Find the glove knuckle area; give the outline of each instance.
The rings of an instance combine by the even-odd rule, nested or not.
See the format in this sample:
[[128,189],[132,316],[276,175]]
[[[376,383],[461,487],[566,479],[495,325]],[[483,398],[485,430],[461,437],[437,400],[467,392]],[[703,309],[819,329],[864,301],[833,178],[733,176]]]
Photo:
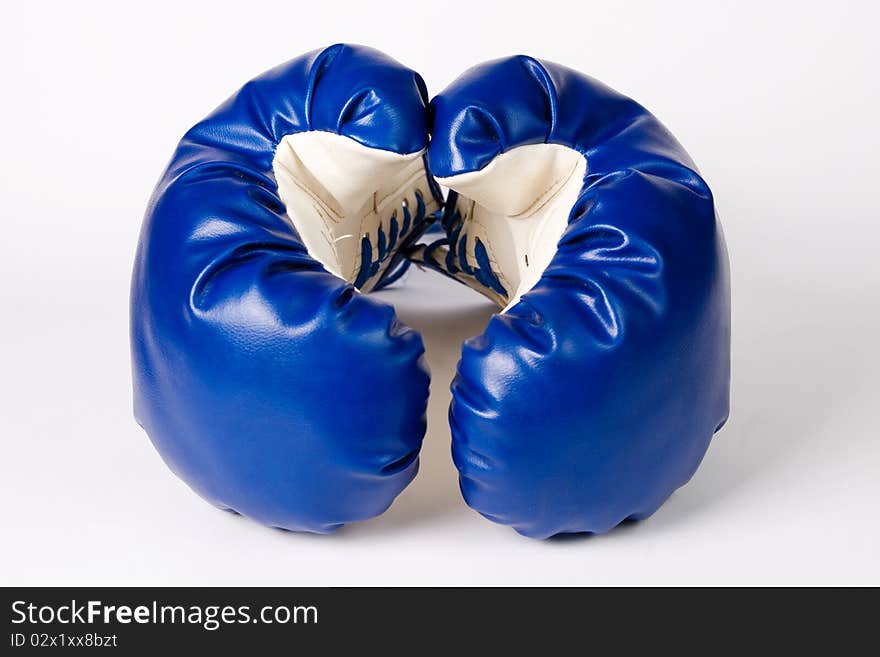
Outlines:
[[[353,296],[340,310],[337,299],[348,290],[318,271],[299,275],[295,284],[284,285],[278,277],[260,278],[266,268],[251,263],[223,274],[228,277],[243,276],[253,282],[211,302],[200,314],[169,321],[157,318],[148,322],[136,347],[136,412],[151,438],[173,469],[207,499],[273,526],[314,531],[380,514],[415,475],[417,455],[424,432],[428,381],[421,342],[415,333],[396,329],[391,310]],[[175,324],[180,330],[163,330]]]
[[431,169],[439,178],[481,169],[500,153],[516,146],[545,142],[550,133],[553,119],[553,90],[547,85],[542,65],[530,57],[516,56],[491,61],[470,69],[432,100],[433,132],[429,154]]
[[350,137],[365,145],[405,153],[421,150],[427,145],[427,91],[422,78],[416,73],[380,51],[368,47],[339,44],[322,51],[317,57],[311,71],[308,104],[311,129],[329,131]]
[[[485,516],[530,537],[543,538],[562,533],[604,533],[628,518],[649,517],[673,491],[688,481],[696,469],[717,426],[727,414],[729,352],[722,347],[727,339],[724,304],[697,298],[698,307],[667,307],[658,314],[650,302],[636,303],[626,296],[644,294],[630,285],[607,282],[597,275],[603,290],[587,290],[566,280],[558,286],[552,278],[525,296],[504,322],[494,317],[485,334],[469,342],[463,351],[450,410],[454,457],[466,502]],[[607,304],[617,330],[612,341],[602,327],[608,322],[597,301]],[[678,306],[685,297],[681,289],[673,292],[671,305]]]
[[181,143],[180,153],[202,156],[206,147],[224,153],[235,152],[261,165],[261,170],[270,170],[274,150],[285,136],[309,130],[330,132],[348,137],[366,146],[401,153],[413,153],[427,146],[427,94],[424,82],[418,74],[378,50],[358,45],[338,44],[305,54],[272,69],[248,82],[210,115],[187,132]]

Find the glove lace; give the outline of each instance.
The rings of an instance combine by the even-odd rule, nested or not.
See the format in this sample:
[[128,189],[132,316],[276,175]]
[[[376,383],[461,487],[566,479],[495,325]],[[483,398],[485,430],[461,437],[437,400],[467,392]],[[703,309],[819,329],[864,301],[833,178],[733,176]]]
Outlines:
[[[416,207],[414,215],[410,210],[408,198],[404,197],[401,203],[402,224],[398,220],[398,213],[396,209],[388,221],[389,228],[387,234],[381,222],[378,228],[374,245],[372,236],[366,232],[361,238],[361,265],[354,286],[360,289],[373,277],[379,273],[382,265],[389,256],[396,256],[404,249],[398,249],[398,244],[403,244],[408,238],[417,236],[426,216],[426,208],[422,192],[416,188],[414,192]],[[387,268],[373,289],[378,290],[389,285],[402,276],[410,262],[401,256],[398,261]]]
[[507,291],[492,268],[487,249],[479,237],[475,237],[473,250],[476,263],[468,262],[468,234],[463,230],[464,224],[462,214],[457,206],[457,193],[450,191],[441,221],[446,236],[436,240],[426,246],[424,254],[425,260],[434,261],[434,251],[444,245],[449,246],[445,258],[445,269],[452,275],[462,272],[473,277],[484,286],[503,296],[507,296]]

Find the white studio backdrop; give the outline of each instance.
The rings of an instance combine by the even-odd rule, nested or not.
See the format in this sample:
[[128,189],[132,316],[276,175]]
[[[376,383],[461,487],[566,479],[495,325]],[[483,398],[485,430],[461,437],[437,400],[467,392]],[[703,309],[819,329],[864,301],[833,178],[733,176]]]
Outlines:
[[[870,2],[542,2],[251,2],[159,3],[7,3],[0,11],[0,187],[2,230],[0,241],[0,486],[3,498],[0,584],[253,584],[262,585],[425,584],[880,584],[880,490],[878,301],[880,217],[877,192],[880,157],[877,4]],[[733,407],[730,422],[715,439],[700,471],[654,517],[603,536],[534,542],[483,519],[463,505],[449,454],[448,391],[462,340],[481,331],[493,309],[474,294],[434,275],[414,271],[384,296],[425,339],[433,378],[421,474],[384,516],[326,537],[281,533],[212,509],[171,475],[131,416],[127,290],[140,221],[151,190],[182,133],[255,74],[303,52],[343,40],[380,48],[423,74],[433,95],[473,63],[518,52],[577,67],[644,103],[680,138],[714,190],[731,253],[734,309]]]

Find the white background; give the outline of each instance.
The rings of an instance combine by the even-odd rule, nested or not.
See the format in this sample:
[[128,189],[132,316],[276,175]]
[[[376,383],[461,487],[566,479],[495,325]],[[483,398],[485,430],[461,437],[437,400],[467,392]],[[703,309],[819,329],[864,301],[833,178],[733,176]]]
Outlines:
[[[880,463],[878,262],[880,162],[877,12],[874,2],[458,2],[213,2],[203,3],[7,3],[0,11],[0,321],[0,495],[0,584],[803,584],[880,583]],[[127,318],[129,276],[141,218],[152,187],[183,132],[253,75],[303,52],[342,40],[377,46],[423,74],[433,95],[475,62],[521,52],[574,66],[637,98],[659,116],[691,152],[715,192],[731,251],[734,293],[733,412],[694,479],[649,520],[599,537],[534,542],[483,519],[462,504],[449,454],[448,389],[462,340],[481,331],[492,309],[469,291],[429,274],[413,272],[395,292],[382,293],[425,338],[433,378],[429,422],[420,475],[383,517],[325,537],[278,532],[212,509],[169,472],[132,418]]]

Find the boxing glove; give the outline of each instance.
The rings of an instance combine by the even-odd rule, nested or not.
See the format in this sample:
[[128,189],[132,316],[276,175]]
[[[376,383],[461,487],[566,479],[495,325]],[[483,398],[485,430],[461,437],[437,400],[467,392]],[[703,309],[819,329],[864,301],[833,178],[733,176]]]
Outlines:
[[253,80],[183,136],[149,203],[137,251],[131,294],[131,332],[135,415],[170,468],[199,494],[217,506],[283,529],[323,532],[382,513],[415,475],[424,431],[428,380],[420,337],[398,321],[392,308],[360,293],[382,286],[399,273],[404,250],[425,229],[438,205],[438,190],[426,173],[424,155],[427,142],[426,88],[418,75],[383,54],[368,48],[338,45],[293,60]]
[[662,124],[640,105],[588,77],[558,65],[522,56],[490,62],[470,69],[433,100],[429,163],[438,183],[451,189],[443,219],[445,237],[413,248],[411,258],[474,287],[501,306],[482,334],[465,342],[454,382],[450,412],[453,456],[466,503],[491,520],[509,525],[526,536],[542,538],[561,533],[606,532],[623,520],[648,517],[696,471],[712,436],[729,415],[730,311],[727,255],[711,192],[689,156]]

